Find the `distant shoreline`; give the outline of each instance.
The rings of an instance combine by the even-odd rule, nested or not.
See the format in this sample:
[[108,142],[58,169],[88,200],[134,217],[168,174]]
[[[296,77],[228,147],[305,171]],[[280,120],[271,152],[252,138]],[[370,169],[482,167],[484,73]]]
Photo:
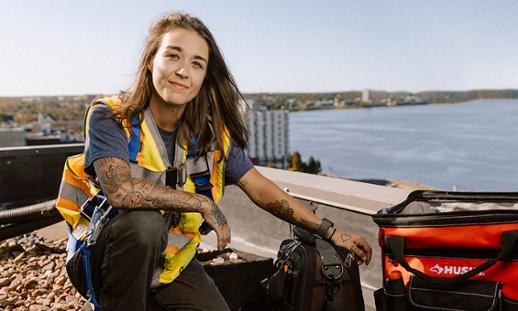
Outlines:
[[250,105],[259,107],[268,110],[282,110],[297,111],[341,109],[370,108],[378,107],[429,104],[437,104],[460,103],[480,99],[518,99],[518,89],[506,89],[502,90],[482,90],[460,91],[426,91],[413,93],[404,91],[393,92],[372,90],[319,93],[256,93],[244,94],[244,97]]
[[307,112],[313,111],[336,110],[340,110],[363,109],[370,109],[381,108],[385,107],[388,108],[403,107],[414,106],[433,105],[437,105],[462,104],[478,100],[518,100],[518,98],[480,98],[478,99],[474,99],[465,101],[455,102],[435,102],[427,103],[405,104],[392,106],[384,105],[362,105],[343,107],[328,107],[316,108],[300,110],[290,110],[290,112]]

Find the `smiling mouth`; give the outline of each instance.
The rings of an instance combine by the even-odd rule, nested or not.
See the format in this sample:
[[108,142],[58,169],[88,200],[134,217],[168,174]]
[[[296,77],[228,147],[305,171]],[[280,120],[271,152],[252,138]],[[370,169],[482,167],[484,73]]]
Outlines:
[[177,82],[168,81],[174,88],[181,89],[188,89],[188,86],[185,85]]

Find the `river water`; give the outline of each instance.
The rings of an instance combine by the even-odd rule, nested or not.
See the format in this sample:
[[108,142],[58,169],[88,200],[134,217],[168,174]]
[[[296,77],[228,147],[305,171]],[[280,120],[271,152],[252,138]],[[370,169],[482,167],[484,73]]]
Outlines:
[[457,104],[435,104],[419,106],[387,107],[347,110],[325,110],[290,113],[290,151],[300,151],[305,162],[311,154],[321,161],[323,172],[346,178],[359,179],[382,179],[393,178],[422,183],[446,190],[485,191],[518,191],[518,100],[489,100],[478,100]]

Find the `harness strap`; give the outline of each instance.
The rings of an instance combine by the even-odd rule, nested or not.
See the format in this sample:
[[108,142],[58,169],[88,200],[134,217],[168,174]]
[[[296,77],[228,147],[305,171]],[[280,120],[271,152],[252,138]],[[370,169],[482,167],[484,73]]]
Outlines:
[[138,116],[138,115],[134,116],[133,116],[131,120],[131,124],[130,137],[128,145],[129,156],[130,162],[135,163],[137,163],[137,156],[141,146],[140,141],[141,131],[140,124],[140,120]]
[[[195,191],[196,193],[204,195],[210,199],[214,200],[212,193],[213,186],[210,181],[211,176],[211,172],[207,161],[207,157],[197,157],[197,137],[193,136],[191,140],[191,148],[189,148],[187,155],[187,170],[189,173],[189,175],[195,186]],[[204,221],[198,230],[201,234],[205,235],[214,230]]]
[[321,259],[321,267],[323,275],[326,277],[326,304],[325,311],[339,310],[343,310],[343,296],[342,281],[341,279],[344,272],[344,267],[340,255],[337,253],[335,248],[327,241],[320,239],[315,239],[315,247]]
[[94,291],[93,287],[92,272],[90,265],[91,259],[91,248],[87,247],[86,243],[84,243],[79,250],[81,252],[82,256],[81,256],[84,269],[86,278],[87,288],[87,294],[88,302],[94,305],[96,311],[101,311],[100,306],[96,300]]
[[211,192],[213,186],[210,182],[211,173],[209,167],[209,165],[207,161],[207,157],[197,157],[197,137],[193,136],[191,140],[191,149],[190,147],[187,154],[186,169],[188,173],[195,186],[196,193],[205,195],[213,201],[212,190]]

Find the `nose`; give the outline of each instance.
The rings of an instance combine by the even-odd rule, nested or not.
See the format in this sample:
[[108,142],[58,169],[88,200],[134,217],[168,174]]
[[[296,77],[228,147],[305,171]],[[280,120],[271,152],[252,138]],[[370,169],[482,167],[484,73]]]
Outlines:
[[176,70],[175,73],[177,76],[183,79],[187,78],[188,77],[188,73],[184,66],[182,66]]

